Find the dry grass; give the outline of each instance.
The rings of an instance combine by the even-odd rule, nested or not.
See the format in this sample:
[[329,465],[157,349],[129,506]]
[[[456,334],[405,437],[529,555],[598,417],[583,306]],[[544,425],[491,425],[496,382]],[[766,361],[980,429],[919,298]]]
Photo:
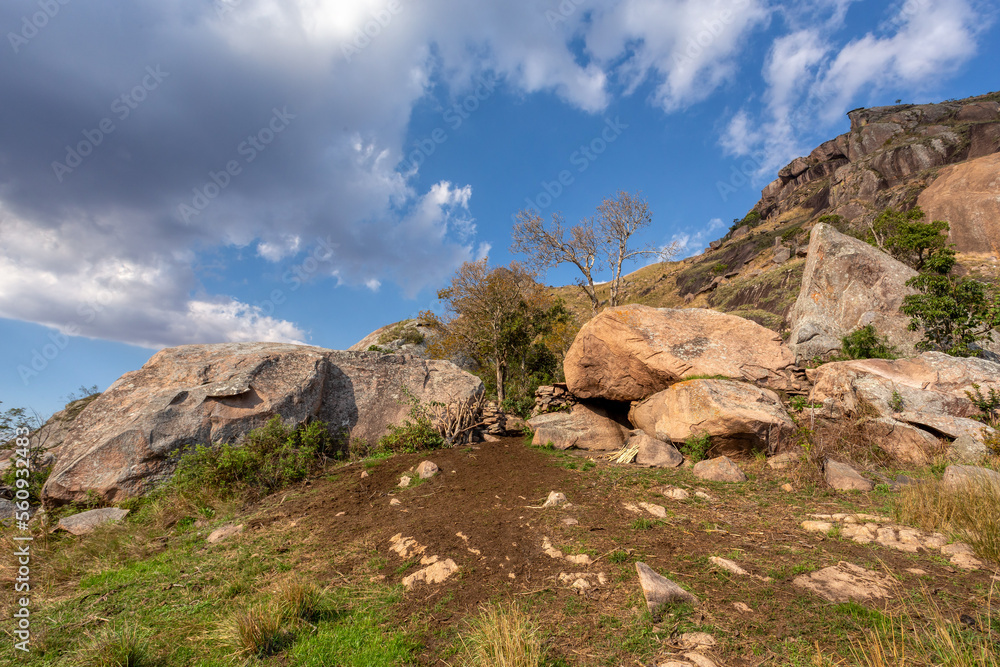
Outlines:
[[863,638],[852,643],[851,648],[855,664],[865,667],[903,667],[929,665],[945,665],[949,667],[1000,667],[1000,640],[992,630],[990,608],[974,620],[974,626],[950,620],[930,595],[925,595],[928,607],[920,611],[909,605],[897,611],[887,614],[887,622],[865,631]]
[[278,591],[277,599],[278,609],[285,619],[293,621],[302,620],[310,623],[319,615],[322,598],[322,593],[318,587],[311,583],[293,580],[283,584]]
[[285,618],[282,610],[276,604],[258,604],[236,613],[232,618],[227,631],[228,643],[234,647],[241,655],[253,657],[271,654],[281,647],[286,634],[283,627]]
[[467,664],[471,667],[538,667],[545,656],[537,625],[527,614],[512,603],[484,605],[477,616],[469,622],[469,632],[462,640],[467,652]]
[[76,657],[75,664],[90,667],[140,667],[151,663],[146,636],[135,625],[114,623],[107,625],[97,632],[89,635],[89,641]]
[[929,481],[924,483],[903,488],[898,496],[895,511],[897,521],[930,532],[943,532],[952,533],[969,543],[980,557],[996,563],[1000,561],[1000,488],[985,481],[971,483],[960,488],[949,488],[939,481]]

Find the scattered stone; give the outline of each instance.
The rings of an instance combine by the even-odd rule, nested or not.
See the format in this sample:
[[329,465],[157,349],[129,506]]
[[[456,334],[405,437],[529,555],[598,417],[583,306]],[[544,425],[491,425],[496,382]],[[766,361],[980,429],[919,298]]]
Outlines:
[[662,488],[661,492],[663,496],[676,500],[684,500],[688,499],[690,495],[686,490],[668,485]]
[[562,492],[551,491],[547,499],[542,506],[543,508],[558,507],[567,503],[567,498]]
[[722,569],[734,574],[742,576],[750,576],[750,573],[745,570],[733,561],[723,558],[714,556],[709,558],[710,562],[716,565]]
[[773,263],[778,265],[782,264],[786,262],[790,259],[792,255],[792,251],[788,248],[782,248],[777,250],[776,250],[772,258]]
[[941,549],[942,554],[948,557],[951,564],[962,569],[969,570],[977,570],[982,569],[983,563],[975,557],[973,549],[967,544],[961,542],[957,542],[952,544],[946,545]]
[[361,478],[363,479],[369,477],[369,473],[366,471],[362,471],[360,477]]
[[452,559],[448,558],[443,561],[435,561],[428,566],[408,576],[403,578],[402,583],[408,589],[419,583],[434,584],[443,582],[460,569]]
[[879,599],[889,599],[892,581],[889,577],[843,561],[838,565],[825,568],[807,575],[802,575],[792,580],[795,586],[811,591],[831,602],[846,602],[851,600],[861,602]]
[[957,490],[973,485],[985,486],[990,485],[995,487],[1000,494],[1000,473],[989,469],[976,466],[964,465],[951,465],[946,468],[942,481],[946,488]]
[[921,576],[929,574],[925,570],[918,568],[907,568],[905,571],[911,574]]
[[417,465],[416,472],[421,479],[428,479],[436,475],[440,470],[438,465],[428,460],[426,460]]
[[642,514],[642,509],[635,504],[631,503],[624,503],[622,507],[628,511],[635,514]]
[[392,498],[390,501],[390,506],[398,506],[402,504],[400,500],[396,498]]
[[405,560],[413,556],[420,555],[425,552],[427,547],[418,543],[414,538],[408,537],[404,537],[400,532],[390,538],[390,549],[399,555],[399,557]]
[[404,488],[408,487],[411,481],[411,477],[405,475],[400,477],[400,481],[398,485],[399,488]]
[[672,660],[664,663],[660,663],[657,667],[691,667],[691,663],[675,661]]
[[129,510],[114,508],[102,508],[83,512],[60,519],[56,528],[65,530],[76,536],[89,534],[105,523],[117,523],[128,514]]
[[558,577],[559,582],[564,585],[576,589],[581,593],[595,586],[607,584],[607,578],[604,572],[592,573],[579,572],[575,573],[560,573]]
[[790,483],[786,483],[782,485],[781,489],[786,492],[790,492],[789,493],[794,491],[794,489]]
[[335,514],[336,517],[344,516],[346,515],[346,511],[341,511]]
[[585,554],[571,555],[567,556],[553,546],[549,538],[546,535],[543,539],[542,549],[545,554],[554,559],[563,559],[569,562],[579,565],[588,566],[593,563],[589,555]]
[[244,525],[242,524],[237,525],[231,524],[227,524],[215,530],[208,536],[206,541],[211,544],[220,542],[242,533],[244,529]]
[[689,652],[683,654],[685,658],[693,663],[698,667],[717,667],[716,663],[707,657],[697,652]]
[[626,447],[638,446],[635,462],[638,465],[646,467],[671,468],[680,466],[684,460],[683,455],[671,444],[655,438],[640,430],[629,439]]
[[647,605],[648,609],[655,619],[659,617],[659,612],[662,606],[682,602],[697,604],[698,598],[672,581],[660,575],[643,562],[637,562],[635,566]]
[[734,602],[733,605],[736,610],[742,613],[752,613],[753,610],[747,605],[742,602]]
[[713,502],[715,499],[706,492],[701,490],[694,491],[695,496],[710,502]]
[[861,476],[858,472],[848,465],[827,458],[824,468],[824,473],[826,481],[831,487],[837,490],[849,490],[870,491],[875,487],[872,483]]
[[690,632],[681,634],[677,641],[678,647],[682,649],[692,649],[715,646],[717,643],[713,636],[704,632]]
[[643,502],[639,502],[638,506],[644,509],[652,515],[659,518],[666,518],[667,514],[665,507],[659,505]]
[[974,464],[980,462],[986,455],[989,451],[983,442],[966,433],[956,438],[947,449],[947,457],[951,460],[966,464]]
[[792,467],[798,464],[802,459],[803,452],[799,451],[790,451],[775,455],[767,459],[767,465],[774,470],[784,470]]
[[566,525],[570,526],[574,525],[578,525],[579,521],[576,519],[571,517],[567,517],[562,520],[562,522]]
[[809,520],[801,522],[801,527],[805,530],[811,532],[816,532],[827,533],[833,528],[833,524],[827,521]]
[[693,474],[698,478],[710,481],[735,483],[739,483],[747,481],[747,477],[734,461],[724,455],[713,459],[698,462],[694,465]]

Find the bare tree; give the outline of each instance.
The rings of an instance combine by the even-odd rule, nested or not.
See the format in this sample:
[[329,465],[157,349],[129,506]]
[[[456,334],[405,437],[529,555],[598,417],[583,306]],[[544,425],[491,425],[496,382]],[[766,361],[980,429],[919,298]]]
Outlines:
[[533,210],[526,209],[517,213],[517,222],[512,232],[513,242],[511,251],[528,255],[534,266],[540,269],[553,267],[565,263],[573,264],[581,271],[584,279],[578,279],[576,284],[581,288],[590,300],[594,314],[598,312],[599,302],[593,277],[593,270],[601,251],[601,246],[595,233],[593,220],[589,218],[572,227],[566,228],[564,219],[559,214],[553,213],[551,226],[547,229],[543,218]]
[[612,271],[609,306],[618,306],[622,298],[622,284],[621,275],[624,262],[641,257],[654,257],[664,262],[675,256],[681,248],[677,242],[658,249],[647,245],[639,248],[629,248],[630,239],[637,231],[650,225],[652,218],[646,201],[638,192],[634,195],[620,190],[614,198],[606,198],[597,208],[598,234],[602,244],[606,245],[606,259],[608,268]]

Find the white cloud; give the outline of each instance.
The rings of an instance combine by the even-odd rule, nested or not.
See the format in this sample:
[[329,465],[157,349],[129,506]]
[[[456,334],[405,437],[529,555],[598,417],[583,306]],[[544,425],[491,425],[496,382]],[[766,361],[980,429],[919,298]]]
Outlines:
[[[813,7],[809,13],[814,24],[775,38],[762,74],[767,87],[764,110],[757,118],[744,107],[733,114],[719,143],[731,155],[760,155],[758,176],[768,175],[808,149],[801,142],[801,136],[814,134],[822,125],[831,126],[842,119],[845,112],[882,90],[905,87],[914,91],[933,86],[976,53],[978,35],[989,19],[981,12],[976,12],[966,0],[908,0],[897,8],[878,30],[835,47],[825,36],[842,24],[852,0],[829,0]],[[816,12],[827,11],[828,17],[820,21]],[[816,21],[824,26],[821,33]]]

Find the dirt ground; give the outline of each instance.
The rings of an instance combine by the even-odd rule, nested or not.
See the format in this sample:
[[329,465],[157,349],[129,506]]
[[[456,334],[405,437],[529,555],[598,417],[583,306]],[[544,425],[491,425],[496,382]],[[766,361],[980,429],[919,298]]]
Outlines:
[[[564,658],[563,664],[647,664],[680,655],[675,636],[681,631],[706,630],[719,641],[709,654],[721,665],[799,664],[789,659],[789,649],[837,654],[858,632],[860,607],[836,605],[792,585],[793,576],[843,562],[890,573],[898,588],[893,598],[931,599],[952,615],[984,613],[997,570],[959,571],[938,554],[902,552],[803,530],[799,524],[813,513],[856,512],[886,513],[889,499],[886,494],[843,494],[824,489],[812,471],[773,471],[761,460],[740,461],[751,480],[742,484],[711,484],[696,479],[689,469],[653,470],[617,465],[582,452],[564,453],[529,448],[517,437],[497,442],[393,457],[368,468],[359,463],[336,469],[335,473],[264,501],[247,524],[248,531],[278,524],[288,526],[290,539],[311,543],[308,560],[298,565],[325,585],[366,577],[395,583],[421,569],[420,556],[454,560],[460,570],[442,583],[413,585],[397,609],[398,622],[417,628],[425,645],[422,664],[450,664],[440,653],[453,645],[466,620],[486,601],[517,599],[541,620],[542,630],[551,636],[550,655]],[[647,614],[634,568],[641,560],[694,593],[702,601],[695,608],[654,621]],[[399,478],[427,458],[442,470],[432,478],[400,489]],[[580,593],[558,577],[561,573],[602,573],[606,581]],[[657,490],[662,484],[706,492],[712,499],[671,500]],[[426,550],[406,559],[389,548],[395,535],[411,538]],[[711,555],[732,559],[756,577],[735,576],[710,565]],[[665,519],[631,512],[623,505],[642,501],[666,507]],[[546,541],[566,556],[589,555],[594,562],[585,566],[546,554]],[[540,508],[551,490],[566,493],[569,507]],[[893,601],[869,605],[892,611]],[[747,604],[751,612],[738,612],[735,603]],[[790,493],[779,489],[787,481],[796,489]]]

